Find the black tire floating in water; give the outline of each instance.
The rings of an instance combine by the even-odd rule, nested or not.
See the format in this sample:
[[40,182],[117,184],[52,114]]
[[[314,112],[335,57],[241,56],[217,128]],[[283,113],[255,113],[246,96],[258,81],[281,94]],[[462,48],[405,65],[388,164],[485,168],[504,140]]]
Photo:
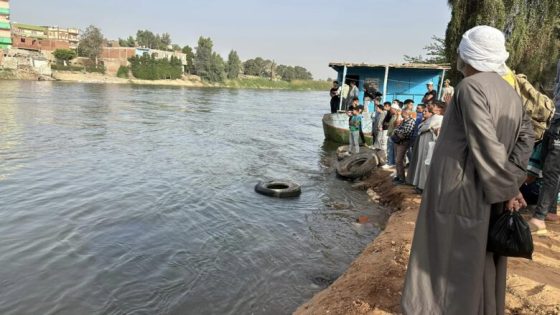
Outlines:
[[352,155],[339,162],[336,169],[338,175],[345,178],[352,179],[356,179],[361,178],[370,174],[373,170],[377,168],[379,161],[377,155],[374,151],[365,152]]
[[256,192],[267,196],[281,198],[285,198],[296,197],[301,194],[301,187],[299,184],[289,181],[273,180],[271,181],[263,182],[259,182],[255,187]]

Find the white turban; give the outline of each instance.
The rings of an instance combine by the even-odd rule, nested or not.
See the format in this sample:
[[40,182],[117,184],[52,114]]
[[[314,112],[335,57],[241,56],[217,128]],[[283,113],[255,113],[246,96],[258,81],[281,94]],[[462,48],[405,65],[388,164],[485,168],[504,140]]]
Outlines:
[[459,46],[459,55],[462,60],[477,70],[483,72],[495,72],[503,76],[507,73],[507,67],[505,63],[510,54],[506,51],[504,34],[498,29],[488,26],[477,26],[465,32]]

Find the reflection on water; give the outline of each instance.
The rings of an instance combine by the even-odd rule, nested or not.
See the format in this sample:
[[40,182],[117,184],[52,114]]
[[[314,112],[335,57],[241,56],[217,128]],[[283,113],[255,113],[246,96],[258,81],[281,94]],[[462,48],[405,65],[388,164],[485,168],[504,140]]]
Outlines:
[[18,169],[22,165],[19,163],[11,163],[10,169],[6,163],[2,163],[1,161],[16,160],[24,157],[25,153],[18,150],[18,145],[21,143],[22,131],[16,118],[16,109],[15,98],[7,96],[2,101],[2,106],[0,106],[0,182],[1,181],[7,178],[10,174]]
[[[351,191],[349,183],[335,179],[333,153],[336,145],[324,143],[320,119],[328,104],[324,93],[264,91],[69,84],[42,82],[2,82],[0,93],[0,250],[0,314],[287,314],[339,276],[353,259],[379,231],[375,226],[357,226],[354,222],[359,215],[369,215],[375,223],[384,220],[386,213],[371,206],[363,192]],[[256,194],[252,189],[259,179],[287,178],[302,183],[303,195],[296,199],[273,199]]]

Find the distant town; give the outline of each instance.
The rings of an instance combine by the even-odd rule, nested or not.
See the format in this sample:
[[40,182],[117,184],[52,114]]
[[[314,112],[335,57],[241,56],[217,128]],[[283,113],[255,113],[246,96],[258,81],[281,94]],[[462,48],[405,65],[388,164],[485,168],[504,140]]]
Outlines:
[[[129,35],[126,39],[110,40],[104,38],[99,28],[90,25],[85,31],[75,27],[48,26],[12,22],[10,18],[11,13],[9,0],[0,0],[0,48],[3,52],[0,56],[0,79],[27,79],[52,80],[55,72],[68,72],[99,73],[113,78],[151,80],[174,80],[187,78],[217,84],[239,79],[250,80],[259,80],[257,85],[261,85],[264,80],[281,83],[266,87],[273,88],[279,86],[291,88],[283,82],[304,81],[312,81],[313,77],[309,71],[303,67],[297,66],[280,65],[273,61],[259,57],[242,62],[236,51],[232,50],[225,61],[218,53],[213,51],[213,41],[209,38],[199,37],[198,47],[182,46],[172,43],[169,33],[157,34],[147,30],[139,30],[135,37]],[[319,84],[303,84],[308,88],[324,89],[328,86],[322,80]],[[249,83],[235,82],[234,87],[254,87]]]

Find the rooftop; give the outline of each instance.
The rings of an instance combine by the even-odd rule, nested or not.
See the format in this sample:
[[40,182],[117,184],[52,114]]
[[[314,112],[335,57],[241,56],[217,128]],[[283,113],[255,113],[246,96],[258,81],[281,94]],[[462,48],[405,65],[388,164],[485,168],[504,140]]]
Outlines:
[[18,23],[13,23],[13,26],[20,29],[32,30],[37,31],[46,32],[47,30],[47,28],[45,27],[28,24]]
[[396,64],[377,64],[357,63],[335,62],[331,62],[333,63],[329,63],[329,67],[334,68],[335,70],[343,68],[345,66],[348,68],[354,68],[358,67],[365,68],[384,68],[388,66],[389,68],[412,69],[442,70],[449,70],[452,68],[447,64],[420,64],[416,63],[414,64],[410,63]]

